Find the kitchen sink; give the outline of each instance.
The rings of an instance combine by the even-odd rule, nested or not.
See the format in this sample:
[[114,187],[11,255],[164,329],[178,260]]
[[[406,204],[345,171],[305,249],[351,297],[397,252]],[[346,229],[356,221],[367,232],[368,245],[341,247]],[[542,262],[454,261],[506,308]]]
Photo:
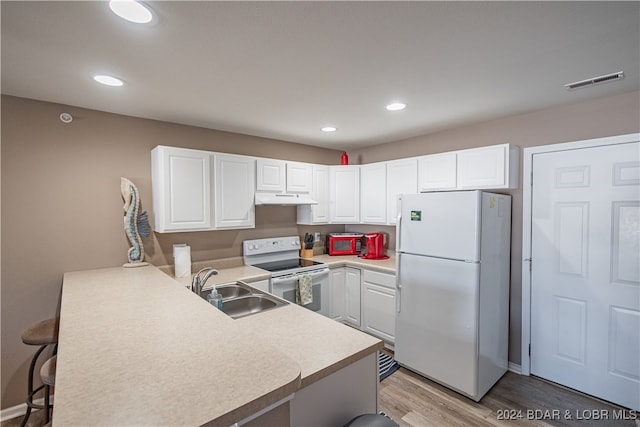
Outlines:
[[[248,286],[242,282],[236,282],[216,286],[215,288],[221,296],[223,300],[223,306],[222,311],[229,316],[234,319],[240,318],[282,306],[289,303],[271,295],[265,294]],[[203,299],[207,300],[210,293],[212,292],[213,288],[209,288],[202,291],[200,295]]]
[[[216,286],[215,288],[224,301],[232,298],[236,298],[241,296],[252,295],[252,290],[242,283],[236,282],[237,283],[232,283],[220,285]],[[212,292],[213,288],[210,288],[202,291],[201,297],[207,300],[210,293]]]
[[251,294],[253,295],[244,296],[224,301],[222,311],[226,314],[235,319],[278,307],[285,304],[277,299],[263,294]]

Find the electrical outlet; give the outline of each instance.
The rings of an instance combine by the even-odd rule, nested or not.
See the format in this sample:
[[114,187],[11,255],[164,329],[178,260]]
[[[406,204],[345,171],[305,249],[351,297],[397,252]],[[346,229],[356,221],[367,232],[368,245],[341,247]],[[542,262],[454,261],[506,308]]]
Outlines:
[[315,232],[314,236],[314,240],[315,242],[319,242],[320,240],[320,232]]

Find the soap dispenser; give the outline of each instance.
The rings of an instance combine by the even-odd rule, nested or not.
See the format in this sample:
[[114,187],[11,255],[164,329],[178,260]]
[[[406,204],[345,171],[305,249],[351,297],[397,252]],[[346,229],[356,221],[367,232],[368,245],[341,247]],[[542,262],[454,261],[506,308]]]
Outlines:
[[208,297],[208,302],[221,311],[223,307],[223,303],[222,298],[219,294],[215,288],[214,287]]

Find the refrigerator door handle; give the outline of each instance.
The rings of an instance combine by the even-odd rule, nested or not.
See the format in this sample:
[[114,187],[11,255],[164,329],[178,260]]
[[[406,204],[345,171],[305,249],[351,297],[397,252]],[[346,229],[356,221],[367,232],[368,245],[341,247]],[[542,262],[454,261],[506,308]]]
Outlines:
[[[396,220],[396,285],[396,293],[395,297],[396,303],[396,312],[400,314],[401,308],[401,286],[400,277],[401,273],[400,268],[401,249],[400,242],[402,219],[402,211],[400,208]],[[400,195],[398,198],[398,202],[401,206],[402,197]]]
[[396,256],[396,284],[395,282],[396,290],[395,294],[396,308],[396,312],[400,314],[401,308],[401,293],[400,270],[400,261],[401,253],[397,251]]
[[401,233],[400,233],[402,218],[402,214],[403,213],[399,212],[398,213],[396,221],[396,250],[397,254],[399,252],[401,248],[400,243],[400,239]]

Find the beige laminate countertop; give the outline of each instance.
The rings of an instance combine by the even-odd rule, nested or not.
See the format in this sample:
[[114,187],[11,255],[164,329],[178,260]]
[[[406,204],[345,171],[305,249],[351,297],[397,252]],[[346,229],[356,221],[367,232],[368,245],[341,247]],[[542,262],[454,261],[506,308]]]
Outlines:
[[382,260],[374,260],[361,258],[355,255],[343,255],[339,256],[319,255],[314,255],[313,260],[326,263],[328,264],[330,268],[336,268],[345,266],[349,266],[377,270],[384,273],[395,274],[396,268],[395,261],[396,263],[395,253],[391,252],[388,259]]
[[[230,425],[359,359],[382,348],[382,341],[297,306],[291,305],[235,320],[216,310],[177,281],[153,266],[135,268],[116,268],[66,273],[63,286],[56,383],[56,401],[53,418],[54,426],[77,425]],[[222,271],[215,283],[259,277],[265,272],[251,267],[234,267]]]

